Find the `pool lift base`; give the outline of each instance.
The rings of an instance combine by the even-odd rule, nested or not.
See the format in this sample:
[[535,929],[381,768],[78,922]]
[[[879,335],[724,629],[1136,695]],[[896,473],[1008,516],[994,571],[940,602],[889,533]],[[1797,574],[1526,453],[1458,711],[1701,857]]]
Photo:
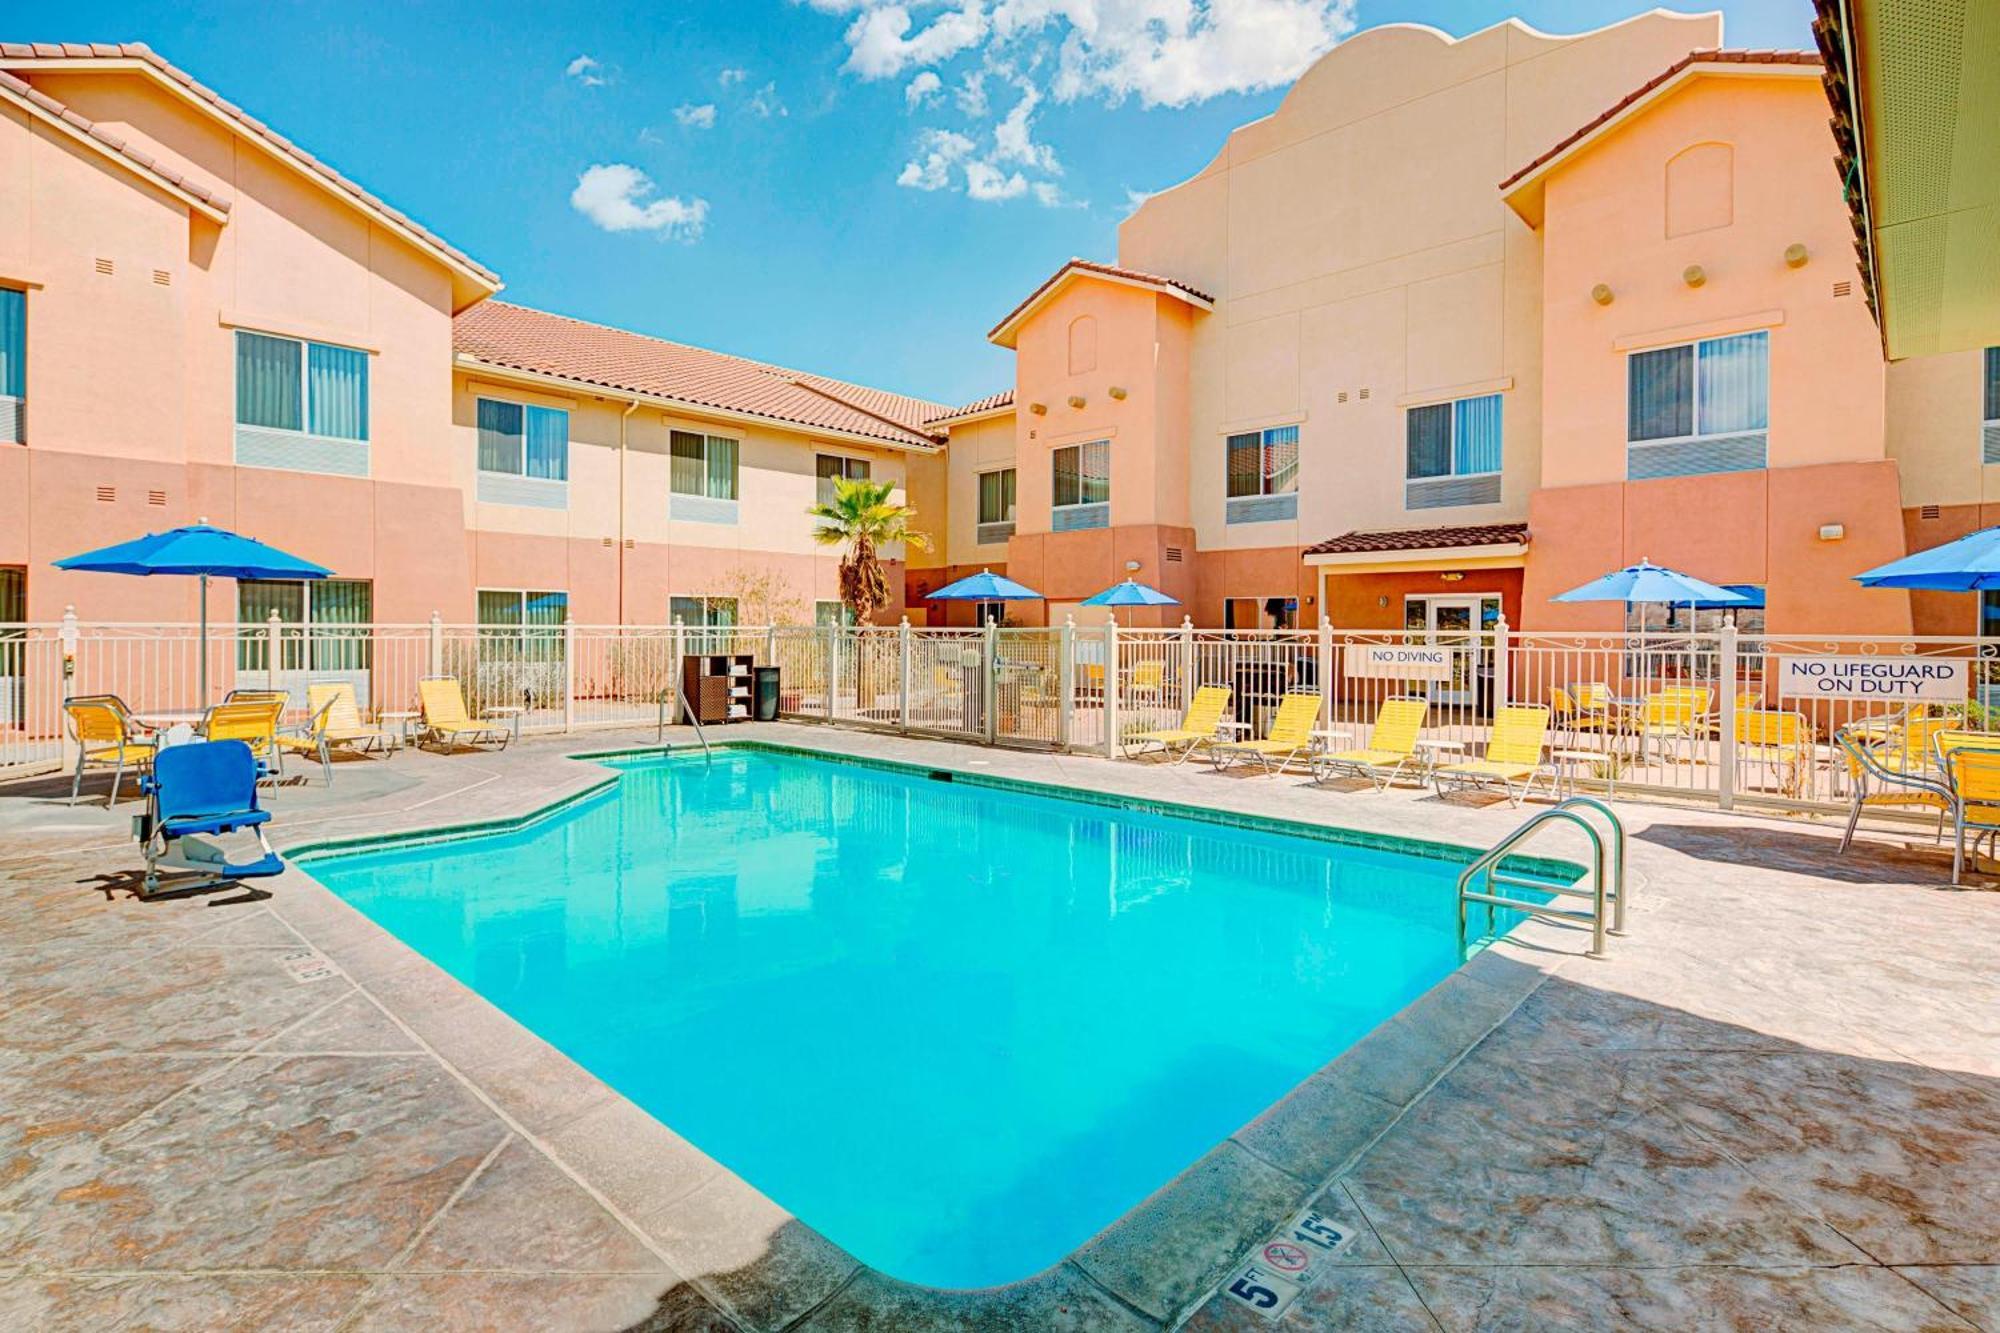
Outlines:
[[[1593,935],[1588,958],[1606,958],[1606,935],[1622,936],[1625,932],[1627,845],[1623,823],[1608,805],[1591,797],[1573,796],[1535,814],[1465,868],[1457,881],[1459,950],[1461,958],[1467,957],[1469,904],[1480,903],[1488,907],[1488,937],[1493,933],[1495,909],[1507,909],[1561,924],[1587,926]],[[1508,854],[1542,828],[1561,822],[1583,829],[1594,851],[1586,888],[1523,875],[1501,868]],[[1506,887],[1587,900],[1588,908],[1567,908],[1498,892]],[[1608,859],[1605,832],[1611,834]],[[1484,873],[1486,889],[1476,887]]]

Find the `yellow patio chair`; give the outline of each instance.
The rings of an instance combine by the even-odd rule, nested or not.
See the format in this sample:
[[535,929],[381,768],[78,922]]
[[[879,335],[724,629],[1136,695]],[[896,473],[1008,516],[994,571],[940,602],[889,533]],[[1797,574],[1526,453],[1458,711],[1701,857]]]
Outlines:
[[1735,722],[1736,756],[1739,765],[1750,764],[1777,771],[1781,794],[1796,798],[1803,790],[1810,767],[1813,734],[1804,716],[1798,712],[1752,708],[1738,710]]
[[1951,789],[1956,798],[1953,809],[1955,832],[1952,884],[1961,883],[1966,851],[1966,834],[1969,829],[1975,833],[1975,848],[1979,837],[2000,838],[2000,736],[1983,733],[1953,733],[1959,742],[1948,747],[1940,745],[1940,758]]
[[1164,683],[1164,662],[1157,660],[1143,660],[1134,665],[1128,685],[1129,694],[1135,701],[1143,697],[1157,700],[1163,691]]
[[298,734],[280,734],[278,740],[282,749],[314,755],[321,764],[326,782],[330,785],[332,772],[331,753],[335,748],[345,746],[361,753],[373,748],[392,755],[396,744],[393,733],[366,724],[362,719],[352,682],[314,682],[308,685],[309,724]]
[[155,747],[121,699],[114,695],[78,696],[65,701],[64,711],[79,752],[69,804],[74,805],[79,797],[82,778],[87,766],[113,766],[114,776],[106,801],[107,809],[115,803],[128,765],[136,777],[143,776],[155,755]]
[[1648,693],[1642,702],[1636,730],[1642,744],[1647,740],[1676,744],[1691,742],[1706,722],[1712,693],[1707,687],[1663,687]]
[[420,682],[420,701],[424,733],[427,739],[443,743],[447,751],[454,750],[461,742],[472,746],[497,740],[503,750],[511,736],[511,728],[506,722],[491,718],[473,718],[468,714],[459,681],[455,676],[424,677]]
[[1542,758],[1551,711],[1541,705],[1508,705],[1497,710],[1491,735],[1482,759],[1440,767],[1433,772],[1439,795],[1444,796],[1447,783],[1454,791],[1496,784],[1503,788],[1511,804],[1517,806],[1529,794],[1537,777],[1553,782],[1551,771]]
[[1591,734],[1609,737],[1619,732],[1618,722],[1608,703],[1609,695],[1601,685],[1579,685],[1572,689],[1561,686],[1551,686],[1551,727],[1568,734],[1572,742],[1579,742],[1584,734]]
[[201,731],[206,741],[241,740],[248,744],[253,754],[269,776],[282,776],[282,748],[279,742],[279,722],[289,697],[281,693],[258,692],[237,697],[211,707],[204,718]]
[[1379,710],[1367,746],[1322,755],[1319,762],[1331,769],[1368,779],[1379,792],[1396,780],[1415,755],[1416,743],[1428,709],[1428,700],[1422,697],[1396,696],[1385,699]]
[[1843,853],[1850,847],[1863,810],[1932,810],[1938,814],[1937,836],[1941,840],[1944,824],[1956,805],[1956,797],[1932,770],[1914,770],[1903,765],[1899,753],[1888,753],[1888,764],[1880,737],[1864,725],[1850,725],[1836,730],[1834,739],[1845,760],[1851,787],[1849,816],[1838,849]]
[[1237,760],[1258,759],[1268,776],[1282,771],[1293,759],[1312,750],[1314,728],[1322,706],[1319,693],[1289,692],[1283,695],[1267,736],[1262,739],[1213,743],[1208,747],[1209,755],[1217,771],[1224,770]]
[[1232,688],[1224,685],[1207,685],[1197,689],[1179,727],[1133,733],[1122,738],[1121,747],[1128,759],[1149,752],[1142,748],[1135,753],[1131,747],[1153,745],[1168,753],[1178,753],[1175,763],[1182,763],[1197,750],[1213,743],[1224,713],[1232,698]]

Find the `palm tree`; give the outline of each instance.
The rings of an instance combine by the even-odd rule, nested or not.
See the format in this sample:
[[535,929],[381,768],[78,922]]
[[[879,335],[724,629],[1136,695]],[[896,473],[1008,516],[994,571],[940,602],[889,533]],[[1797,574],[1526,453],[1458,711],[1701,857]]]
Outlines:
[[892,502],[893,482],[833,478],[834,499],[813,505],[807,512],[820,522],[814,531],[814,540],[821,545],[849,547],[839,566],[841,600],[853,611],[857,623],[865,624],[890,601],[886,577],[878,554],[881,547],[898,542],[913,550],[929,550],[929,537],[909,527],[916,512],[908,506]]

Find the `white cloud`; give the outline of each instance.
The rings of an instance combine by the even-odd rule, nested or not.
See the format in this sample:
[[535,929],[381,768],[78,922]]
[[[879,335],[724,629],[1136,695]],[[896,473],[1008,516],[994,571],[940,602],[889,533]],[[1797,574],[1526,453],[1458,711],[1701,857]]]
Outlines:
[[677,123],[685,128],[700,129],[711,129],[716,122],[717,110],[713,104],[694,105],[684,104],[675,109],[673,114]]
[[982,119],[989,113],[989,102],[985,87],[986,72],[982,70],[971,70],[963,73],[959,86],[954,90],[953,97],[958,108],[967,118]]
[[953,131],[931,128],[921,132],[918,143],[919,158],[906,163],[896,180],[899,185],[929,192],[945,188],[950,184],[953,166],[968,158],[976,146],[972,139]]
[[1019,85],[1022,96],[996,126],[994,132],[994,159],[999,162],[1017,163],[1051,174],[1061,172],[1056,155],[1050,146],[1035,143],[1032,136],[1034,111],[1041,101],[1041,95],[1031,83],[1022,81]]
[[747,79],[748,71],[739,67],[729,67],[721,70],[718,75],[718,84],[726,88],[741,83]]
[[938,98],[941,94],[942,83],[939,75],[932,71],[926,70],[919,73],[905,88],[904,93],[906,106],[913,109],[920,107]]
[[1000,0],[994,23],[999,32],[1042,32],[1052,25],[1068,25],[1060,46],[1054,93],[1063,102],[1096,95],[1116,100],[1135,95],[1147,106],[1184,106],[1220,95],[1266,89],[1290,82],[1355,27],[1355,0]]
[[652,127],[642,127],[637,134],[637,141],[643,145],[661,145],[665,143],[665,139]]
[[610,81],[608,71],[594,58],[586,54],[579,54],[568,63],[564,71],[566,77],[576,80],[585,87],[603,86]]
[[753,114],[765,119],[786,117],[789,113],[787,108],[779,96],[774,82],[766,82],[752,97],[747,105],[748,110]]
[[1054,182],[1042,181],[1032,185],[1032,191],[1037,201],[1044,207],[1052,208],[1060,206],[1064,201],[1060,188]]
[[913,21],[909,10],[901,3],[862,6],[844,37],[850,49],[845,68],[865,79],[892,78],[911,66],[925,66],[944,61],[985,41],[989,30],[983,0],[959,0],[958,5],[911,35]]
[[1011,199],[1026,193],[1029,187],[1027,180],[1020,172],[1005,173],[989,161],[970,159],[964,163],[967,196],[975,200],[987,202]]
[[644,172],[628,164],[599,164],[588,167],[580,176],[569,200],[574,208],[597,226],[610,232],[647,231],[691,242],[700,238],[708,215],[708,202],[699,198],[684,200],[677,196],[652,198],[658,188]]
[[1157,192],[1136,190],[1126,187],[1124,205],[1121,217],[1130,217],[1141,206]]

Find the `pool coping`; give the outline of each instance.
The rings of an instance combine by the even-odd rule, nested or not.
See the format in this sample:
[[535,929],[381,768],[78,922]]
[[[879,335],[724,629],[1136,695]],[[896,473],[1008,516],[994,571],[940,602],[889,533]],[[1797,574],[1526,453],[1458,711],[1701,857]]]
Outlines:
[[[925,1287],[872,1269],[834,1244],[298,868],[287,872],[281,911],[318,950],[406,1024],[434,1055],[523,1133],[544,1147],[683,1278],[749,1330],[849,1328],[888,1316],[896,1327],[1172,1327],[1198,1308],[1262,1241],[1316,1198],[1449,1069],[1576,952],[1576,931],[1532,918],[1446,976],[1055,1264],[1011,1284],[972,1290]],[[1433,849],[1440,859],[1468,862],[1478,849],[943,767],[825,751],[808,745],[732,740],[725,749],[781,753],[909,773],[950,773],[952,781],[1385,850]],[[651,745],[569,753],[559,762],[576,765],[574,785],[518,815],[360,835],[303,839],[285,854],[301,863],[361,847],[418,846],[528,829],[615,787],[619,776],[600,767],[606,759],[692,756],[689,745]]]

